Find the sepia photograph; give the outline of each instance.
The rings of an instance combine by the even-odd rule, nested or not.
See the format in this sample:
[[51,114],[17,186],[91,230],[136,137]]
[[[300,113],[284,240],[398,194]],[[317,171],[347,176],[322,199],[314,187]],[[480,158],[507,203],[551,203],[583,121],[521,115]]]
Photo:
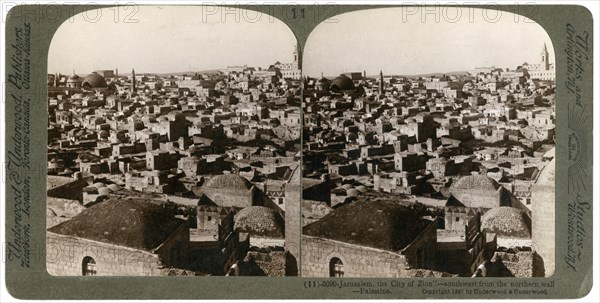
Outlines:
[[[213,6],[130,6],[137,9],[133,18],[115,23],[107,7],[85,12],[64,22],[53,36],[48,55],[47,192],[47,271],[54,276],[272,276],[297,275],[298,241],[286,243],[287,223],[300,224],[299,212],[290,220],[285,210],[291,204],[300,204],[301,54],[293,33],[282,21],[259,12],[235,8],[234,14],[217,14]],[[90,23],[90,16],[105,16]]]
[[504,11],[454,7],[437,14],[407,14],[409,7],[368,9],[337,15],[336,22],[322,22],[311,32],[304,49],[302,197],[301,277],[521,277],[551,277],[555,267],[555,69],[553,44],[545,30],[532,20]]

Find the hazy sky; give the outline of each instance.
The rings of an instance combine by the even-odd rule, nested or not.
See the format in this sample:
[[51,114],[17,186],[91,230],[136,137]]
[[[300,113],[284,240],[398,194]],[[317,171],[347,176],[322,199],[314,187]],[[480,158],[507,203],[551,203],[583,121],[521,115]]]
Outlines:
[[[296,40],[290,29],[279,20],[251,11],[239,10],[231,14],[222,14],[218,7],[207,8],[187,6],[141,6],[131,19],[138,19],[137,23],[122,22],[130,11],[121,10],[115,23],[115,9],[103,8],[99,16],[93,11],[75,16],[73,22],[67,21],[60,27],[53,38],[49,52],[48,73],[72,74],[73,70],[80,75],[84,75],[96,69],[113,69],[118,68],[120,73],[129,73],[133,67],[138,72],[154,72],[159,73],[222,68],[231,65],[247,65],[259,67],[267,67],[277,61],[292,62]],[[98,19],[94,23],[88,21]]]
[[403,8],[392,9],[375,9],[343,14],[333,17],[338,22],[322,23],[310,34],[304,50],[304,74],[315,77],[322,72],[327,76],[334,76],[344,72],[361,72],[365,69],[368,75],[377,75],[381,69],[386,74],[397,74],[410,75],[435,72],[446,72],[468,70],[478,67],[493,66],[513,69],[524,62],[533,63],[540,63],[540,52],[546,42],[551,62],[555,59],[551,41],[543,28],[529,19],[506,12],[464,8],[456,9],[438,10],[439,23],[435,21],[436,14],[423,14],[419,11]]

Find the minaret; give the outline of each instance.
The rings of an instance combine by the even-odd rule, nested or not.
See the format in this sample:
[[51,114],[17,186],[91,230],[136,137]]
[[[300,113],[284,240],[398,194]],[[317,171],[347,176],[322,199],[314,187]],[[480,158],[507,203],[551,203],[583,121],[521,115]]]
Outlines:
[[137,91],[136,88],[136,80],[135,71],[136,70],[132,69],[132,79],[131,90],[132,92],[136,92]]
[[380,73],[379,94],[382,95],[384,94],[384,85],[383,74],[381,70],[380,69]]
[[366,79],[367,78],[366,71],[367,70],[363,70],[363,79]]
[[540,68],[547,71],[549,68],[548,52],[545,42],[542,50],[540,54],[541,55],[541,59]]
[[115,71],[115,78],[119,79],[118,78],[118,68],[116,68]]

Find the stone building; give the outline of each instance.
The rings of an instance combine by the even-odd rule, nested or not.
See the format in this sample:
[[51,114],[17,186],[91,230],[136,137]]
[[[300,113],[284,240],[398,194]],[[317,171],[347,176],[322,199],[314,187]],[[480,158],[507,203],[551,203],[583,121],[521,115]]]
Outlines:
[[86,209],[71,219],[48,229],[47,234],[47,269],[50,274],[64,276],[98,275],[137,276],[164,275],[164,268],[179,268],[186,264],[186,252],[189,241],[189,228],[187,220],[175,218],[169,211],[158,204],[141,199],[121,200],[114,199],[103,202]]
[[303,227],[301,272],[304,277],[405,277],[411,276],[411,269],[435,269],[436,241],[437,243],[436,222],[422,218],[416,210],[391,201],[375,200],[370,201],[362,200],[335,209],[319,220]]
[[484,214],[490,209],[502,206],[516,207],[525,211],[529,216],[530,212],[515,196],[497,182],[489,177],[482,175],[471,175],[463,177],[451,185],[450,190],[451,195],[445,206],[445,228],[448,229],[462,230],[467,222],[478,213]]

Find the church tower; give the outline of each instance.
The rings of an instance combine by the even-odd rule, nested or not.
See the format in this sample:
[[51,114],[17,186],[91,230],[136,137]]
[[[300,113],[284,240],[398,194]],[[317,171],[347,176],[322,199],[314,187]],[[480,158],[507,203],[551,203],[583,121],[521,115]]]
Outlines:
[[294,59],[292,69],[300,69],[302,64],[301,56],[298,44],[297,43],[294,49],[293,54]]
[[540,69],[548,71],[549,69],[548,51],[545,42],[542,50],[540,54],[541,58],[540,67]]

